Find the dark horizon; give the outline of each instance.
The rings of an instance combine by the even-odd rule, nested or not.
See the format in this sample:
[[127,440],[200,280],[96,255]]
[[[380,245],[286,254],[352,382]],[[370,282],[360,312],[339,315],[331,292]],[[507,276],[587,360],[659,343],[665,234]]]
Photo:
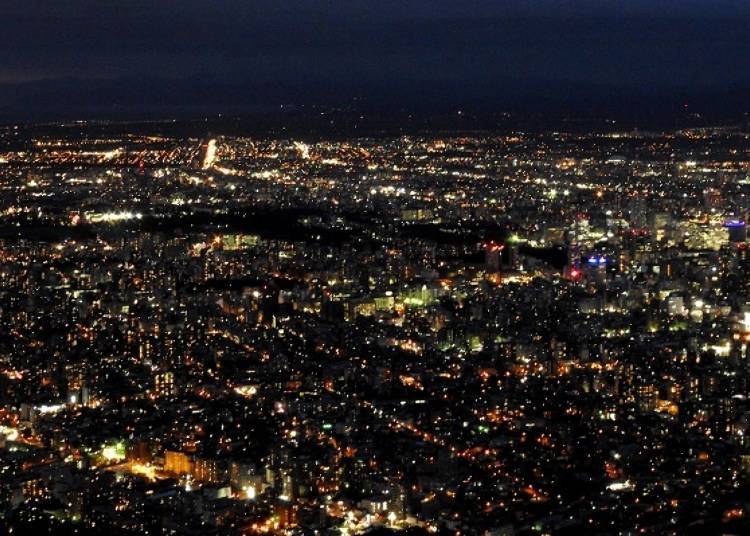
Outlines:
[[472,113],[552,114],[558,116],[637,118],[646,123],[696,114],[718,120],[738,120],[750,109],[745,96],[750,92],[750,78],[741,59],[750,56],[750,5],[736,1],[593,2],[588,0],[489,3],[473,1],[457,6],[450,2],[379,2],[377,6],[358,1],[339,5],[333,2],[253,2],[131,2],[126,10],[87,0],[78,0],[61,5],[13,0],[6,10],[7,29],[0,38],[0,117],[9,120],[150,117],[195,117],[208,114],[242,114],[273,111],[282,105],[341,107],[365,112],[437,115],[463,110]]

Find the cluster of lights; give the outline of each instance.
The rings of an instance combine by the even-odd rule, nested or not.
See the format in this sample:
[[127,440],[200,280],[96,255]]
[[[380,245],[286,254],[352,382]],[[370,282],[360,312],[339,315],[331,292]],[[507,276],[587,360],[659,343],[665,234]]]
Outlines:
[[606,257],[604,256],[593,256],[589,258],[588,257],[587,263],[591,265],[606,265],[608,261]]
[[143,217],[141,213],[136,213],[129,211],[122,211],[118,212],[112,212],[88,215],[88,220],[93,223],[113,223],[136,219],[140,220]]

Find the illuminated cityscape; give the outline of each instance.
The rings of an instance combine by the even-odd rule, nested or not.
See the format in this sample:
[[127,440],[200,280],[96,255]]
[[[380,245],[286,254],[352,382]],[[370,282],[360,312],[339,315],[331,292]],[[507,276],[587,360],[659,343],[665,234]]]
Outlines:
[[127,0],[3,0],[0,39],[0,536],[750,536],[750,31],[749,0]]
[[56,135],[16,126],[4,128],[1,175],[4,200],[0,230],[1,496],[2,523],[7,531],[94,534],[363,534],[376,530],[449,534],[680,533],[745,533],[749,495],[750,251],[745,224],[750,206],[750,133],[739,129],[691,129],[664,132],[540,133],[517,131],[501,135],[402,136],[307,140],[232,136],[181,138],[78,123],[58,127]]

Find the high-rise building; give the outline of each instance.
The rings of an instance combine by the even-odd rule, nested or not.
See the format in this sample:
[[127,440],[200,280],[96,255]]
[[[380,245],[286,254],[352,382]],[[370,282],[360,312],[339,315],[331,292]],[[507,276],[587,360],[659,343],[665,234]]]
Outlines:
[[485,244],[485,268],[488,272],[493,273],[499,272],[500,270],[502,259],[502,254],[504,246],[493,241]]
[[743,242],[747,240],[747,229],[745,221],[737,219],[733,219],[724,223],[724,227],[727,229],[730,242]]

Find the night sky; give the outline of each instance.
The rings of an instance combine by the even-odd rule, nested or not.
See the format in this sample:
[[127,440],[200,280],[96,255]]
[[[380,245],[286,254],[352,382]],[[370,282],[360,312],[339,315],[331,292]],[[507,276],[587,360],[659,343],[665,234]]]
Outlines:
[[129,0],[125,2],[98,0],[33,1],[4,0],[0,38],[0,113],[26,115],[72,111],[243,111],[286,103],[346,105],[356,98],[360,106],[444,108],[571,107],[599,106],[605,108],[682,103],[683,99],[702,107],[745,112],[744,96],[750,85],[750,3],[745,0],[485,0],[368,0]]

